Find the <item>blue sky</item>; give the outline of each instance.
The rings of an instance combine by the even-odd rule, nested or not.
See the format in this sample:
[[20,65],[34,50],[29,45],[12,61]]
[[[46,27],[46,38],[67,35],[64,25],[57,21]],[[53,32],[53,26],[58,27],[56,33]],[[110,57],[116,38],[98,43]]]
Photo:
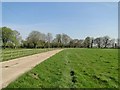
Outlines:
[[2,2],[119,2],[119,0],[2,0]]
[[2,5],[2,22],[3,26],[7,26],[20,32],[23,38],[25,39],[31,31],[36,30],[41,31],[39,32],[46,33],[51,32],[55,37],[55,34],[61,33],[65,33],[72,37],[73,38],[77,38],[79,39],[87,37],[87,36],[96,37],[107,35],[108,35],[113,38],[117,38],[118,32],[118,3],[108,3],[102,2],[104,3],[96,2],[98,3],[93,2],[89,2],[69,3],[62,2],[64,3],[47,2],[43,3],[44,2],[30,2],[15,2],[3,2]]

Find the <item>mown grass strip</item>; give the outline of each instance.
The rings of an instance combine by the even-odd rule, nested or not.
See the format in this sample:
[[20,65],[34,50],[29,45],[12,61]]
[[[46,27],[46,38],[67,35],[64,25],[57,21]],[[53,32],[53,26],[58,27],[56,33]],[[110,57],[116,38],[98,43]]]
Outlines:
[[3,59],[2,61],[5,61],[17,58],[21,57],[35,54],[48,51],[53,50],[55,49],[3,49],[2,55]]

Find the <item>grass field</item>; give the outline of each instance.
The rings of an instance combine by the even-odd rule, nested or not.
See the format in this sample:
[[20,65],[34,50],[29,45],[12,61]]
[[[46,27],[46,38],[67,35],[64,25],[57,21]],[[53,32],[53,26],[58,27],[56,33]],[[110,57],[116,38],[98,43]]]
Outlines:
[[9,84],[7,88],[117,88],[118,86],[118,50],[116,49],[66,49],[52,57],[38,65],[30,71],[26,73],[20,77],[15,81],[10,84]]
[[10,59],[12,59],[21,57],[35,54],[47,51],[51,50],[53,49],[48,48],[50,49],[3,49],[2,52],[2,59],[3,57],[2,61],[12,60]]

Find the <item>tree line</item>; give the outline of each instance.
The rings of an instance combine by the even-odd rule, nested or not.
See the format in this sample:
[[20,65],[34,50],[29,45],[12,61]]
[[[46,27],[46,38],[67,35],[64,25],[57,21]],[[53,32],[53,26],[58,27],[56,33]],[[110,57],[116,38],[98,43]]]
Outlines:
[[61,34],[56,34],[55,38],[54,39],[52,33],[49,33],[45,34],[38,31],[32,31],[25,40],[23,40],[20,34],[17,30],[13,30],[10,28],[6,27],[2,27],[1,29],[0,27],[0,33],[1,31],[0,38],[1,36],[2,45],[1,45],[4,49],[7,48],[120,48],[120,39],[113,39],[108,36],[99,37],[95,38],[93,37],[89,37],[89,36],[84,39],[73,39],[69,36],[68,35],[63,33]]

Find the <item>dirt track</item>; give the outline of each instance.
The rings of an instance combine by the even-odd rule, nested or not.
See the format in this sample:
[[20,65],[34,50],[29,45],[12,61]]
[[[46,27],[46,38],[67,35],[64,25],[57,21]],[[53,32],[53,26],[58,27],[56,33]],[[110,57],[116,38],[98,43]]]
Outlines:
[[58,50],[55,50],[42,53],[29,56],[19,58],[3,62],[0,62],[1,65],[2,63],[2,83],[0,79],[0,84],[2,84],[2,86],[0,86],[0,89],[6,87],[9,83],[13,81],[18,77],[27,71],[31,69],[37,65],[38,64],[50,57],[61,51],[62,49]]

